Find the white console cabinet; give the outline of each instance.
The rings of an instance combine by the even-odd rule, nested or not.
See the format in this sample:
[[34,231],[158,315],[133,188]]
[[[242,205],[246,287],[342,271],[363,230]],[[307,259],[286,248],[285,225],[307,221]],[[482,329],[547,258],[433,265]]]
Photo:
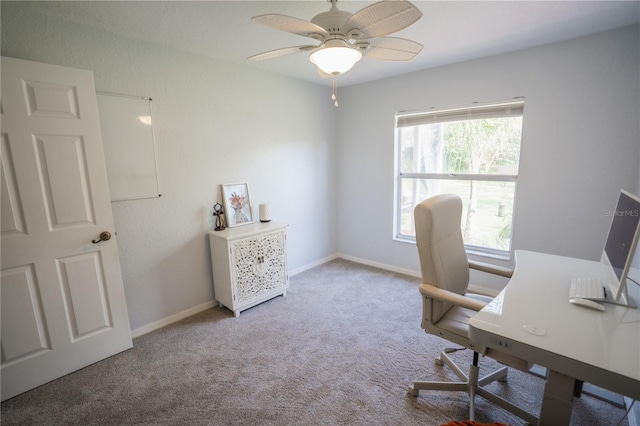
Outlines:
[[233,311],[235,317],[239,316],[240,312],[274,297],[280,295],[286,296],[289,283],[286,260],[286,224],[269,222],[243,225],[219,231],[209,231],[209,237],[213,274],[215,297],[219,304]]

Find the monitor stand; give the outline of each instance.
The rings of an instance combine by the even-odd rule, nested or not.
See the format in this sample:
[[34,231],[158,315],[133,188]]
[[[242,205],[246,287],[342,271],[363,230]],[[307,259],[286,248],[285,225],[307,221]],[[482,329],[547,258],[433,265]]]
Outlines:
[[[615,305],[627,307],[633,309],[637,309],[637,304],[633,302],[639,298],[637,297],[630,297],[628,291],[627,280],[631,280],[627,277],[624,283],[621,284],[618,292],[620,295],[619,300],[615,300],[615,294],[607,295],[607,298],[601,302]],[[638,293],[638,291],[635,292]]]

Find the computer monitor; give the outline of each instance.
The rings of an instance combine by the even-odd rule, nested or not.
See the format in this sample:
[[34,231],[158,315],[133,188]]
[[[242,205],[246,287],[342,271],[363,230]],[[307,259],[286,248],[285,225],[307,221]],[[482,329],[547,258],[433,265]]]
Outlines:
[[629,304],[626,288],[626,283],[640,235],[640,199],[632,194],[621,190],[615,210],[610,212],[612,219],[601,260],[606,269],[607,279],[614,301],[625,304]]

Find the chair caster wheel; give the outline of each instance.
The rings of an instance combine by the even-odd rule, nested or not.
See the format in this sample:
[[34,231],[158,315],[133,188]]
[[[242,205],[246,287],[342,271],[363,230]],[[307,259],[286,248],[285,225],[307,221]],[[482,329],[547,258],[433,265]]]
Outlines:
[[442,366],[444,365],[443,361],[439,358],[436,358],[435,361],[434,361],[437,366]]
[[419,390],[416,390],[412,387],[411,386],[408,390],[408,394],[414,397],[418,397],[419,393]]

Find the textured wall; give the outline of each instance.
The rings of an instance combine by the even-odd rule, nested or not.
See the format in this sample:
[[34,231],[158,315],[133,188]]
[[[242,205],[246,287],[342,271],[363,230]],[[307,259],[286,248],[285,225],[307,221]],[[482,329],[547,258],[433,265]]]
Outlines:
[[598,260],[610,222],[604,211],[613,208],[620,188],[638,191],[640,132],[638,121],[640,110],[639,26],[631,27],[539,47],[409,74],[399,77],[344,88],[341,93],[341,113],[338,118],[339,202],[342,214],[338,217],[338,247],[343,254],[409,270],[419,270],[415,245],[393,241],[394,143],[394,114],[398,111],[510,99],[516,96],[526,97],[520,169],[515,210],[514,248],[535,250]]
[[214,297],[207,234],[213,227],[212,207],[218,197],[218,184],[248,181],[256,216],[258,203],[270,202],[274,220],[288,223],[289,270],[299,269],[332,255],[337,251],[334,227],[336,210],[326,207],[335,205],[335,109],[327,100],[326,87],[267,74],[241,65],[225,64],[206,58],[25,11],[18,3],[2,2],[2,55],[71,67],[94,70],[97,91],[151,96],[162,198],[118,202],[112,203],[130,319],[133,330],[211,301]]

